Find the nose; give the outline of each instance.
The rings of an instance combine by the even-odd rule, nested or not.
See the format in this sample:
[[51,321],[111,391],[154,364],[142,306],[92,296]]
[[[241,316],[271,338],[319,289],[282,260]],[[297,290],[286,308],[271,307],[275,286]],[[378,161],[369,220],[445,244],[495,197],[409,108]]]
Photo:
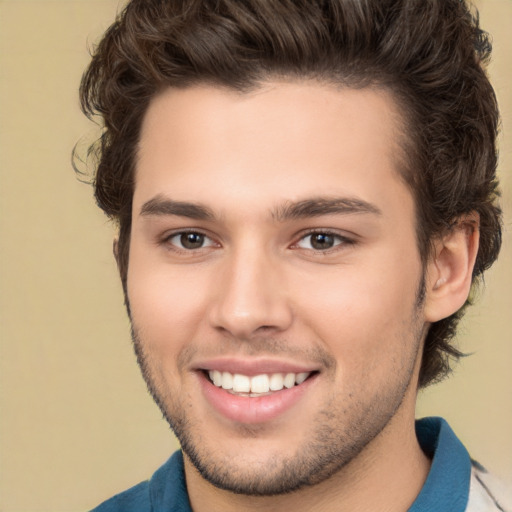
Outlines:
[[217,287],[214,300],[210,312],[210,322],[215,329],[228,333],[233,337],[240,340],[249,340],[253,337],[266,333],[274,333],[285,331],[291,324],[293,315],[290,303],[288,299],[285,280],[278,264],[267,254],[262,251],[247,250],[249,251],[238,251],[223,262],[223,266],[216,279]]

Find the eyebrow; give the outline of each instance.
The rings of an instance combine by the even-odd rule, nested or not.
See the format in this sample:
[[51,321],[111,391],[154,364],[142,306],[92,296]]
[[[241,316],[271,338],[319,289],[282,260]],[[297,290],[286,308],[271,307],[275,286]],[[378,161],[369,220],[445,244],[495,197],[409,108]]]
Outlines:
[[333,214],[371,214],[379,216],[382,215],[382,211],[376,206],[359,198],[318,197],[295,202],[290,202],[279,208],[272,215],[275,221],[282,222],[288,220],[294,220]]
[[141,216],[163,216],[168,215],[185,217],[197,220],[212,220],[215,216],[212,211],[212,210],[205,206],[198,204],[171,200],[160,195],[159,195],[143,204],[140,213]]
[[[281,222],[334,214],[371,214],[380,216],[383,212],[376,206],[359,198],[317,197],[294,202],[289,202],[282,206],[275,209],[271,214],[274,221]],[[178,216],[190,218],[196,220],[214,220],[216,216],[211,209],[201,204],[177,201],[159,195],[144,203],[140,212],[140,216]]]

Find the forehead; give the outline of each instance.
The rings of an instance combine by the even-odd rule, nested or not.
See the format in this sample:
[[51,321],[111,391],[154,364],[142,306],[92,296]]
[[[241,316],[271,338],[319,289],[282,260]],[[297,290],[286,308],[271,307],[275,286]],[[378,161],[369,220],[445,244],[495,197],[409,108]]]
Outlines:
[[[134,210],[157,195],[165,195],[174,199],[210,204],[224,210],[237,201],[243,201],[245,213],[249,207],[257,211],[265,206],[278,208],[282,202],[329,195],[355,197],[370,202],[389,200],[394,190],[407,195],[398,171],[401,154],[401,118],[391,94],[384,90],[369,88],[362,89],[338,88],[314,82],[269,82],[250,92],[241,93],[223,88],[203,85],[182,89],[167,89],[152,100],[143,122],[139,146],[134,201]],[[384,193],[384,183],[387,189],[388,197]]]

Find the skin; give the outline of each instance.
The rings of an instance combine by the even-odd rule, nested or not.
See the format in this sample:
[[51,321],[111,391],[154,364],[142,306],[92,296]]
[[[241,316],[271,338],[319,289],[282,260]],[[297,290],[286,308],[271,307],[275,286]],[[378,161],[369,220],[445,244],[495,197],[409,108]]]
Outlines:
[[[414,435],[414,409],[422,343],[429,323],[449,313],[462,300],[477,244],[476,237],[464,230],[439,242],[430,267],[423,270],[417,247],[413,198],[397,173],[401,133],[398,112],[391,95],[379,89],[337,89],[314,82],[269,82],[247,94],[206,86],[164,91],[151,102],[142,127],[137,164],[127,288],[136,349],[149,388],[183,445],[188,490],[194,511],[207,510],[408,510],[428,474],[429,464]],[[296,401],[266,421],[236,421],[226,416],[208,400],[204,364],[227,359],[230,365],[256,364],[295,365],[316,371]],[[182,246],[184,230],[199,234],[202,245],[192,249]],[[319,233],[329,233],[332,247],[324,249],[312,245]],[[425,303],[417,300],[424,275],[426,291]],[[306,206],[299,215],[297,204]]]

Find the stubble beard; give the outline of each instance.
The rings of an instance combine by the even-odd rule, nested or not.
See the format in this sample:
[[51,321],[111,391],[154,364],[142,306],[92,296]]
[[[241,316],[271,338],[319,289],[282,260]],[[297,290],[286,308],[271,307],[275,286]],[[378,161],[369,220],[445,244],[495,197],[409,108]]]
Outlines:
[[[345,404],[337,400],[334,392],[315,420],[314,426],[304,437],[305,441],[292,456],[269,455],[266,464],[260,464],[256,467],[241,463],[234,465],[232,457],[216,454],[215,458],[201,442],[200,426],[187,414],[187,405],[174,397],[171,392],[166,392],[157,384],[150,360],[144,349],[144,345],[132,321],[132,337],[137,360],[150,393],[181,444],[182,450],[205,480],[217,487],[238,494],[256,496],[269,496],[285,494],[319,483],[331,477],[360,455],[371,442],[382,432],[398,411],[413,380],[416,359],[423,337],[423,330],[414,325],[414,338],[415,350],[411,351],[409,359],[402,362],[400,380],[390,388],[379,390],[370,401]],[[247,428],[245,434],[249,437],[257,436],[257,432]],[[209,426],[203,425],[203,433]]]

